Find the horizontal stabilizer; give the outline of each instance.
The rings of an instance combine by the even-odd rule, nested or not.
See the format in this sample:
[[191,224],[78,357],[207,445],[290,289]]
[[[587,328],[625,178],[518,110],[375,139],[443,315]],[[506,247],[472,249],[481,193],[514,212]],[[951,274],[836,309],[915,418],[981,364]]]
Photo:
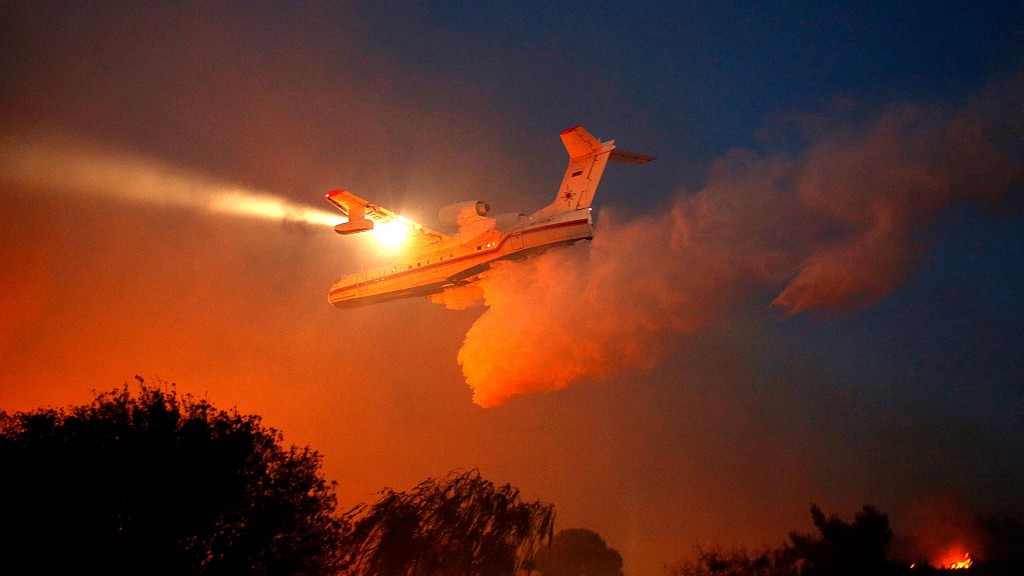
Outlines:
[[640,164],[649,162],[655,160],[656,157],[628,151],[616,148],[610,153],[610,161],[629,164]]

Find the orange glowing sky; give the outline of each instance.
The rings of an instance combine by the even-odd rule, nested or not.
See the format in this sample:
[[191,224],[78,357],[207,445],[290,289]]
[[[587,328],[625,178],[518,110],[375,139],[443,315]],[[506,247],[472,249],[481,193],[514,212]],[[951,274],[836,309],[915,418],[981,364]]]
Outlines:
[[[625,557],[627,576],[654,573],[701,545],[775,545],[794,529],[809,530],[809,503],[848,517],[867,502],[889,513],[897,530],[928,523],[936,493],[968,511],[1024,512],[1024,311],[1020,60],[1021,7],[913,17],[881,11],[813,14],[778,8],[654,8],[634,14],[547,8],[528,3],[490,11],[406,6],[374,12],[336,4],[182,6],[178,3],[90,7],[27,3],[5,9],[0,99],[0,410],[82,403],[139,375],[262,417],[292,442],[320,450],[343,507],[371,499],[384,486],[402,489],[457,468],[479,468],[486,477],[557,505],[557,526],[594,529]],[[626,148],[660,158],[646,167],[610,166],[595,200],[596,240],[492,272],[479,288],[489,304],[454,311],[420,298],[344,311],[327,305],[326,290],[339,275],[381,255],[363,241],[338,236],[321,222],[325,191],[342,187],[433,227],[437,207],[463,199],[484,199],[498,212],[532,212],[554,197],[566,160],[557,132],[577,124]],[[216,208],[215,199],[236,193],[257,195],[260,205],[237,213]],[[29,170],[20,151],[37,142],[45,161]],[[827,32],[805,25],[825,18],[846,23]],[[283,209],[286,217],[247,217]]]

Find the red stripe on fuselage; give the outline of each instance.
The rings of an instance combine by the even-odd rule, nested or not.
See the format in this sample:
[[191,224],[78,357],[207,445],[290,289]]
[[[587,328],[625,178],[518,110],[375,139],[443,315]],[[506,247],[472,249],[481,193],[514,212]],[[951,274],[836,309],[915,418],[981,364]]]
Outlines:
[[[402,276],[422,272],[440,266],[445,266],[480,257],[500,250],[502,245],[509,240],[511,234],[506,234],[495,247],[448,260],[443,260],[430,264],[388,274],[376,279],[364,281],[331,290],[329,296],[342,292],[394,279]],[[523,230],[522,235],[553,229],[579,225],[589,223],[589,219],[584,219],[552,224],[535,228]]]

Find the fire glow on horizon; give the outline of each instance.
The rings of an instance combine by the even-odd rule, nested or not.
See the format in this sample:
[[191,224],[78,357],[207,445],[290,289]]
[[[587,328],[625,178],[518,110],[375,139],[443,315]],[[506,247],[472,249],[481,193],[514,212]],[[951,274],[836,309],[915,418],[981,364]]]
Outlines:
[[218,180],[188,169],[172,166],[145,157],[52,134],[7,137],[0,141],[0,159],[3,165],[3,179],[7,182],[41,189],[65,191],[124,200],[147,204],[196,208],[216,214],[332,227],[343,219],[340,215],[293,202],[281,196]]
[[[938,565],[933,567],[943,570],[964,570],[973,567],[973,559],[969,552],[961,553],[957,551],[947,552],[939,561]],[[909,566],[912,570],[918,568],[917,563],[913,563]]]
[[973,563],[971,555],[967,552],[951,551],[942,557],[939,562],[939,567],[946,569],[966,569],[971,567]]

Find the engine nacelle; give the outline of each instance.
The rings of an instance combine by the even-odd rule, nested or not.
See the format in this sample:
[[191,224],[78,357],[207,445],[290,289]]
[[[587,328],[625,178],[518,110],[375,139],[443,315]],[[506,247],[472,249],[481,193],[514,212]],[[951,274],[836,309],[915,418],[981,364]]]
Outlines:
[[480,201],[464,201],[445,206],[440,209],[438,213],[438,219],[442,226],[453,228],[459,228],[484,216],[489,212],[490,207],[487,203]]
[[495,228],[501,231],[508,231],[526,224],[530,222],[530,218],[524,214],[520,213],[504,213],[496,216],[495,219],[496,223]]

